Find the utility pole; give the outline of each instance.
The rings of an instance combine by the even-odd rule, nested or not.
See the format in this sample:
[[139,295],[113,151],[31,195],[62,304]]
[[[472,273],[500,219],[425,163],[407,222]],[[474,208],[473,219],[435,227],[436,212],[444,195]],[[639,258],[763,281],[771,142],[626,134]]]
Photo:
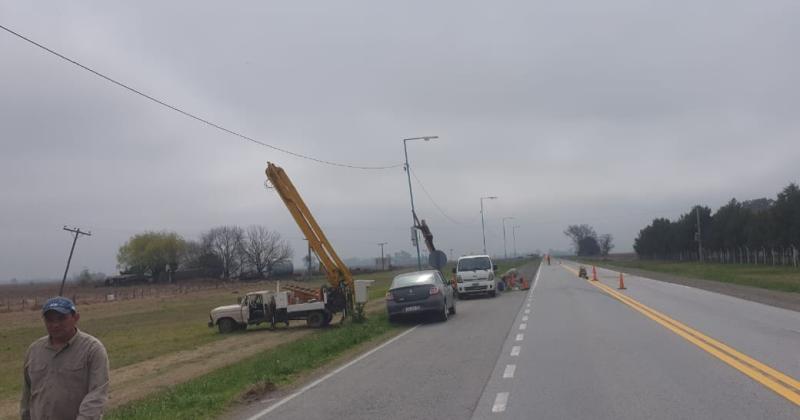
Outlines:
[[513,248],[514,255],[515,259],[517,256],[517,252],[515,234],[515,230],[521,226],[518,225],[513,225],[512,228]]
[[64,225],[63,230],[74,233],[74,238],[63,277],[59,292],[59,296],[62,296],[66,279],[76,244],[79,235],[91,236],[91,232],[85,231],[81,231],[80,228],[69,228]]
[[514,217],[503,217],[502,220],[503,230],[504,250],[504,259],[507,259],[507,251],[506,238],[506,234],[505,221],[507,220],[514,219]]
[[699,262],[701,263],[703,262],[703,258],[702,241],[701,236],[700,211],[700,207],[699,204],[696,208],[696,212],[697,228],[696,240],[698,243],[698,250]]
[[385,270],[384,259],[384,245],[388,244],[388,242],[382,242],[377,244],[378,245],[381,247],[381,270]]
[[407,143],[409,141],[421,140],[428,141],[439,138],[437,136],[426,136],[422,137],[419,137],[403,139],[405,159],[405,164],[404,168],[407,174],[411,205],[412,215],[412,228],[414,243],[417,252],[418,270],[422,270],[418,232],[416,228],[416,216],[415,212],[412,187],[410,179],[410,167],[408,162]]
[[480,197],[481,213],[482,230],[483,242],[483,254],[487,254],[486,250],[485,229],[484,213],[483,200],[486,199],[497,199],[497,197],[495,196],[489,196],[487,197]]

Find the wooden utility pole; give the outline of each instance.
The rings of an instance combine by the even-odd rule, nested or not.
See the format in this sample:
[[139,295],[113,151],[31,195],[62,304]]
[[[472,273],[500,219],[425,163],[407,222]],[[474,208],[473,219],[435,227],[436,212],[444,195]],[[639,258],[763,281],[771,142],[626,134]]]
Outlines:
[[91,232],[85,231],[81,231],[80,228],[69,228],[64,225],[63,230],[74,233],[74,238],[70,253],[68,259],[65,271],[63,276],[62,281],[59,292],[59,296],[63,296],[63,292],[66,279],[76,244],[79,235],[91,236]]

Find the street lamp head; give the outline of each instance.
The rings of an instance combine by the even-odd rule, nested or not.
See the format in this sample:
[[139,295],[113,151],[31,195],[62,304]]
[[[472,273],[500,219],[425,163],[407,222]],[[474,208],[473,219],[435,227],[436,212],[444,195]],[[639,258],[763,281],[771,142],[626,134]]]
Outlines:
[[404,142],[408,141],[419,140],[429,141],[433,139],[437,139],[440,137],[436,136],[423,136],[419,137],[409,138],[403,139]]
[[489,196],[485,197],[480,197],[483,199],[496,199],[499,197],[495,196]]

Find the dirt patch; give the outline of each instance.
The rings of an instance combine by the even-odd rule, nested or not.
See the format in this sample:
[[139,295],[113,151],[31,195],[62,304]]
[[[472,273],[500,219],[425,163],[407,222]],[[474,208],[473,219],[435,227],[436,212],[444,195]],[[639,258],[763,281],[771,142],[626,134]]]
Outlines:
[[710,280],[700,279],[681,276],[633,268],[615,266],[611,263],[602,263],[597,265],[631,274],[656,280],[678,284],[710,291],[764,304],[800,312],[800,294],[752,287],[741,285]]

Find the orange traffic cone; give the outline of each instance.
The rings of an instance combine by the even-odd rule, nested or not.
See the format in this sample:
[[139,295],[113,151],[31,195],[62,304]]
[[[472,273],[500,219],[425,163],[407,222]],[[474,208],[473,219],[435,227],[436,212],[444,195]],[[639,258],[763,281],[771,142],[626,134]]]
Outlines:
[[592,281],[598,281],[596,268],[594,265],[592,268]]
[[626,288],[624,284],[624,277],[622,272],[620,272],[619,277],[619,285],[618,289],[622,290]]

